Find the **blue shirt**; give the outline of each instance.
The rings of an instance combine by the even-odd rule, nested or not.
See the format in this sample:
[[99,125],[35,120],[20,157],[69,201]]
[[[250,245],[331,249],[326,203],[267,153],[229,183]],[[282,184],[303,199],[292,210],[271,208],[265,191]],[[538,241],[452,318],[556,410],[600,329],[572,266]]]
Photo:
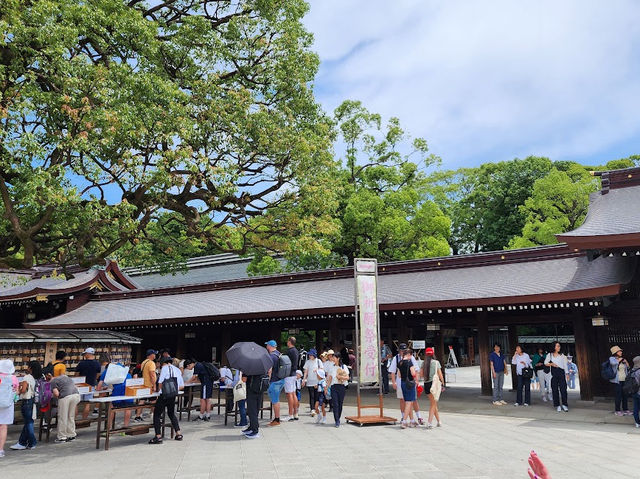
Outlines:
[[495,372],[503,372],[504,370],[505,364],[504,366],[505,357],[503,353],[498,354],[494,351],[490,354],[489,358],[492,363],[493,363],[493,367]]
[[[130,379],[132,378],[131,374],[127,374],[125,381],[121,383],[112,385],[113,388],[112,393],[113,396],[124,396],[126,389],[126,379]],[[99,380],[104,381],[107,371],[106,367],[100,376]],[[122,365],[118,363],[119,366],[123,366]]]

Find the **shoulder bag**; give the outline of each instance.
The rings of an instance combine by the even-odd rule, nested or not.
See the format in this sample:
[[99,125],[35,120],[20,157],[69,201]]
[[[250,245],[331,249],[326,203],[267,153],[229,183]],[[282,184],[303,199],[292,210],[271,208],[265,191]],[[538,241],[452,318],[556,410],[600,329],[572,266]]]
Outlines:
[[172,367],[170,364],[169,368],[169,372],[170,376],[164,379],[162,383],[161,395],[168,399],[173,399],[178,396],[178,383],[177,378],[173,374]]
[[233,390],[233,396],[234,402],[245,400],[247,395],[246,384],[242,379],[242,375],[240,373],[240,378],[238,382],[235,386]]

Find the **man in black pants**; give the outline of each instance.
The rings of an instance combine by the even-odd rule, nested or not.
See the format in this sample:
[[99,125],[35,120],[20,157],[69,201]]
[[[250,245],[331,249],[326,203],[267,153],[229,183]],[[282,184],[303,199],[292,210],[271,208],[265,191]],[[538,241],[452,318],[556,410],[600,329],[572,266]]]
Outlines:
[[389,394],[389,374],[387,365],[389,360],[392,358],[392,353],[390,348],[385,344],[384,339],[380,339],[380,350],[381,372],[381,380],[384,394]]
[[[149,444],[158,444],[162,443],[162,432],[161,416],[165,409],[175,432],[174,440],[180,441],[183,439],[177,418],[175,414],[175,407],[177,394],[177,390],[175,395],[167,396],[161,393],[156,402],[153,414],[153,420],[155,435],[149,442]],[[172,364],[173,359],[169,357],[161,359],[162,367],[158,380],[158,390],[162,392],[163,388],[163,382],[170,378],[176,378],[178,390],[184,389],[184,382],[180,370]]]
[[[259,426],[258,413],[260,409],[262,397],[265,389],[264,385],[268,385],[268,376],[253,375],[255,376],[248,376],[246,384],[247,388],[246,407],[249,420],[249,427],[241,432],[249,439],[259,438]],[[264,382],[262,378],[266,378]]]

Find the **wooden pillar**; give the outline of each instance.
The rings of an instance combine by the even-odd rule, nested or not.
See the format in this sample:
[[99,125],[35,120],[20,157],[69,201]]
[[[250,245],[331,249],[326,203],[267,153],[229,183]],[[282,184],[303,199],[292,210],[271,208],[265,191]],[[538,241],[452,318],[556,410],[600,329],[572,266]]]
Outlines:
[[340,318],[332,318],[330,321],[330,338],[331,346],[334,351],[338,350],[340,340],[339,325]]
[[490,351],[489,338],[489,333],[487,313],[483,311],[476,313],[477,320],[478,342],[478,348],[481,377],[481,394],[489,396],[492,395],[492,387],[491,370],[489,360]]
[[[518,343],[517,325],[508,325],[508,340],[509,342],[508,347],[504,352],[510,364],[512,358],[515,353],[515,348]],[[515,391],[517,387],[516,365],[511,364],[510,369],[511,378],[512,386],[511,391]]]
[[573,311],[573,325],[576,351],[574,361],[578,368],[578,374],[580,386],[580,395],[582,400],[587,401],[593,401],[595,397],[604,395],[608,392],[601,386],[607,383],[600,378],[600,359],[599,350],[603,350],[598,338],[600,330],[606,332],[606,328],[594,327],[591,323],[591,319],[586,317],[579,311]]

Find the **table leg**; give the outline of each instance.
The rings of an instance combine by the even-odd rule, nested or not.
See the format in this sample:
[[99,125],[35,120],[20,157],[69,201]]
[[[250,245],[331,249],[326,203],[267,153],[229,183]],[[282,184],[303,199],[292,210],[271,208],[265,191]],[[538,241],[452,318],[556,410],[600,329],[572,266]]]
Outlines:
[[110,435],[112,423],[111,419],[112,411],[112,403],[108,402],[106,406],[106,422],[105,435],[106,433],[105,442],[105,450],[109,450]]
[[187,415],[187,420],[190,421],[191,411],[191,405],[193,401],[193,391],[194,387],[189,387],[187,394],[188,397],[187,402],[188,400],[187,405],[188,410]]
[[96,445],[96,449],[100,449],[100,437],[102,421],[102,417],[103,405],[102,403],[98,403],[98,411],[97,426]]

